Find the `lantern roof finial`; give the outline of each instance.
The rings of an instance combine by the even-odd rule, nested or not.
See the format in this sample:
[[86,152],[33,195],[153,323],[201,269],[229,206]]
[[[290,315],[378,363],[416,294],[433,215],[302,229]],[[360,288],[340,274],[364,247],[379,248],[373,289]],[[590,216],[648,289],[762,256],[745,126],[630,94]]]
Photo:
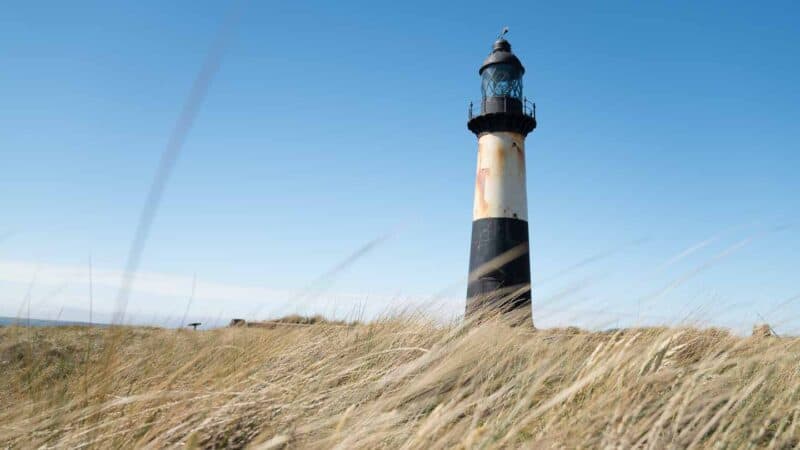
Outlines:
[[504,39],[505,35],[509,32],[509,29],[506,25],[502,30],[500,34],[498,36],[497,40],[501,40]]

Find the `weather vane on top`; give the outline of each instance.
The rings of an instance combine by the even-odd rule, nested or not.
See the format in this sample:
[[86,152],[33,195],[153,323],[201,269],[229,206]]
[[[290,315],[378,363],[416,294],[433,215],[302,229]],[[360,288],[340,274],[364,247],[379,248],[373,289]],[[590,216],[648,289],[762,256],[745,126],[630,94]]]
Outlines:
[[509,29],[506,25],[502,30],[498,37],[498,40],[503,39],[504,39],[504,37],[509,31]]

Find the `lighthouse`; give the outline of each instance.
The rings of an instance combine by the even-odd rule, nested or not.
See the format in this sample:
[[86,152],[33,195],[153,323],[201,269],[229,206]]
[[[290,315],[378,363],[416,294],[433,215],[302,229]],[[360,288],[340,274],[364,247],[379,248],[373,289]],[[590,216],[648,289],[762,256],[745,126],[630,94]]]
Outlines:
[[523,76],[526,69],[512,51],[510,43],[504,38],[507,28],[494,43],[491,52],[479,69],[482,96],[479,111],[474,111],[470,103],[468,129],[477,136],[478,144],[466,311],[466,317],[473,317],[480,313],[501,314],[521,324],[532,324],[528,215],[526,188],[525,141],[528,134],[536,128],[535,105],[523,96]]

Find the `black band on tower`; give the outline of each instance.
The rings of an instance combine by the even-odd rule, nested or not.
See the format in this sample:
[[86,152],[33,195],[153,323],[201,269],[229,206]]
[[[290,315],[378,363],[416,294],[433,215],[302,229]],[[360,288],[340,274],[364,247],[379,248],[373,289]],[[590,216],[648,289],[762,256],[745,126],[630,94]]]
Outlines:
[[530,288],[530,266],[528,226],[527,221],[510,218],[485,218],[473,221],[469,268],[470,274],[467,295],[468,299],[466,311],[468,315],[488,306],[494,310],[496,306],[505,311],[526,307],[530,308],[531,301]]

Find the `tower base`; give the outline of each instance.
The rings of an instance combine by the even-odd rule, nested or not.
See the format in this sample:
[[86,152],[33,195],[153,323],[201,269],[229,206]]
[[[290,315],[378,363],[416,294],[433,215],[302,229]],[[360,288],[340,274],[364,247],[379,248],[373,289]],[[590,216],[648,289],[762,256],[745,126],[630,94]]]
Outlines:
[[527,321],[532,323],[531,309],[530,261],[528,245],[529,239],[527,221],[513,218],[484,218],[473,221],[469,268],[470,272],[467,295],[466,316],[503,313],[524,316],[527,311]]

